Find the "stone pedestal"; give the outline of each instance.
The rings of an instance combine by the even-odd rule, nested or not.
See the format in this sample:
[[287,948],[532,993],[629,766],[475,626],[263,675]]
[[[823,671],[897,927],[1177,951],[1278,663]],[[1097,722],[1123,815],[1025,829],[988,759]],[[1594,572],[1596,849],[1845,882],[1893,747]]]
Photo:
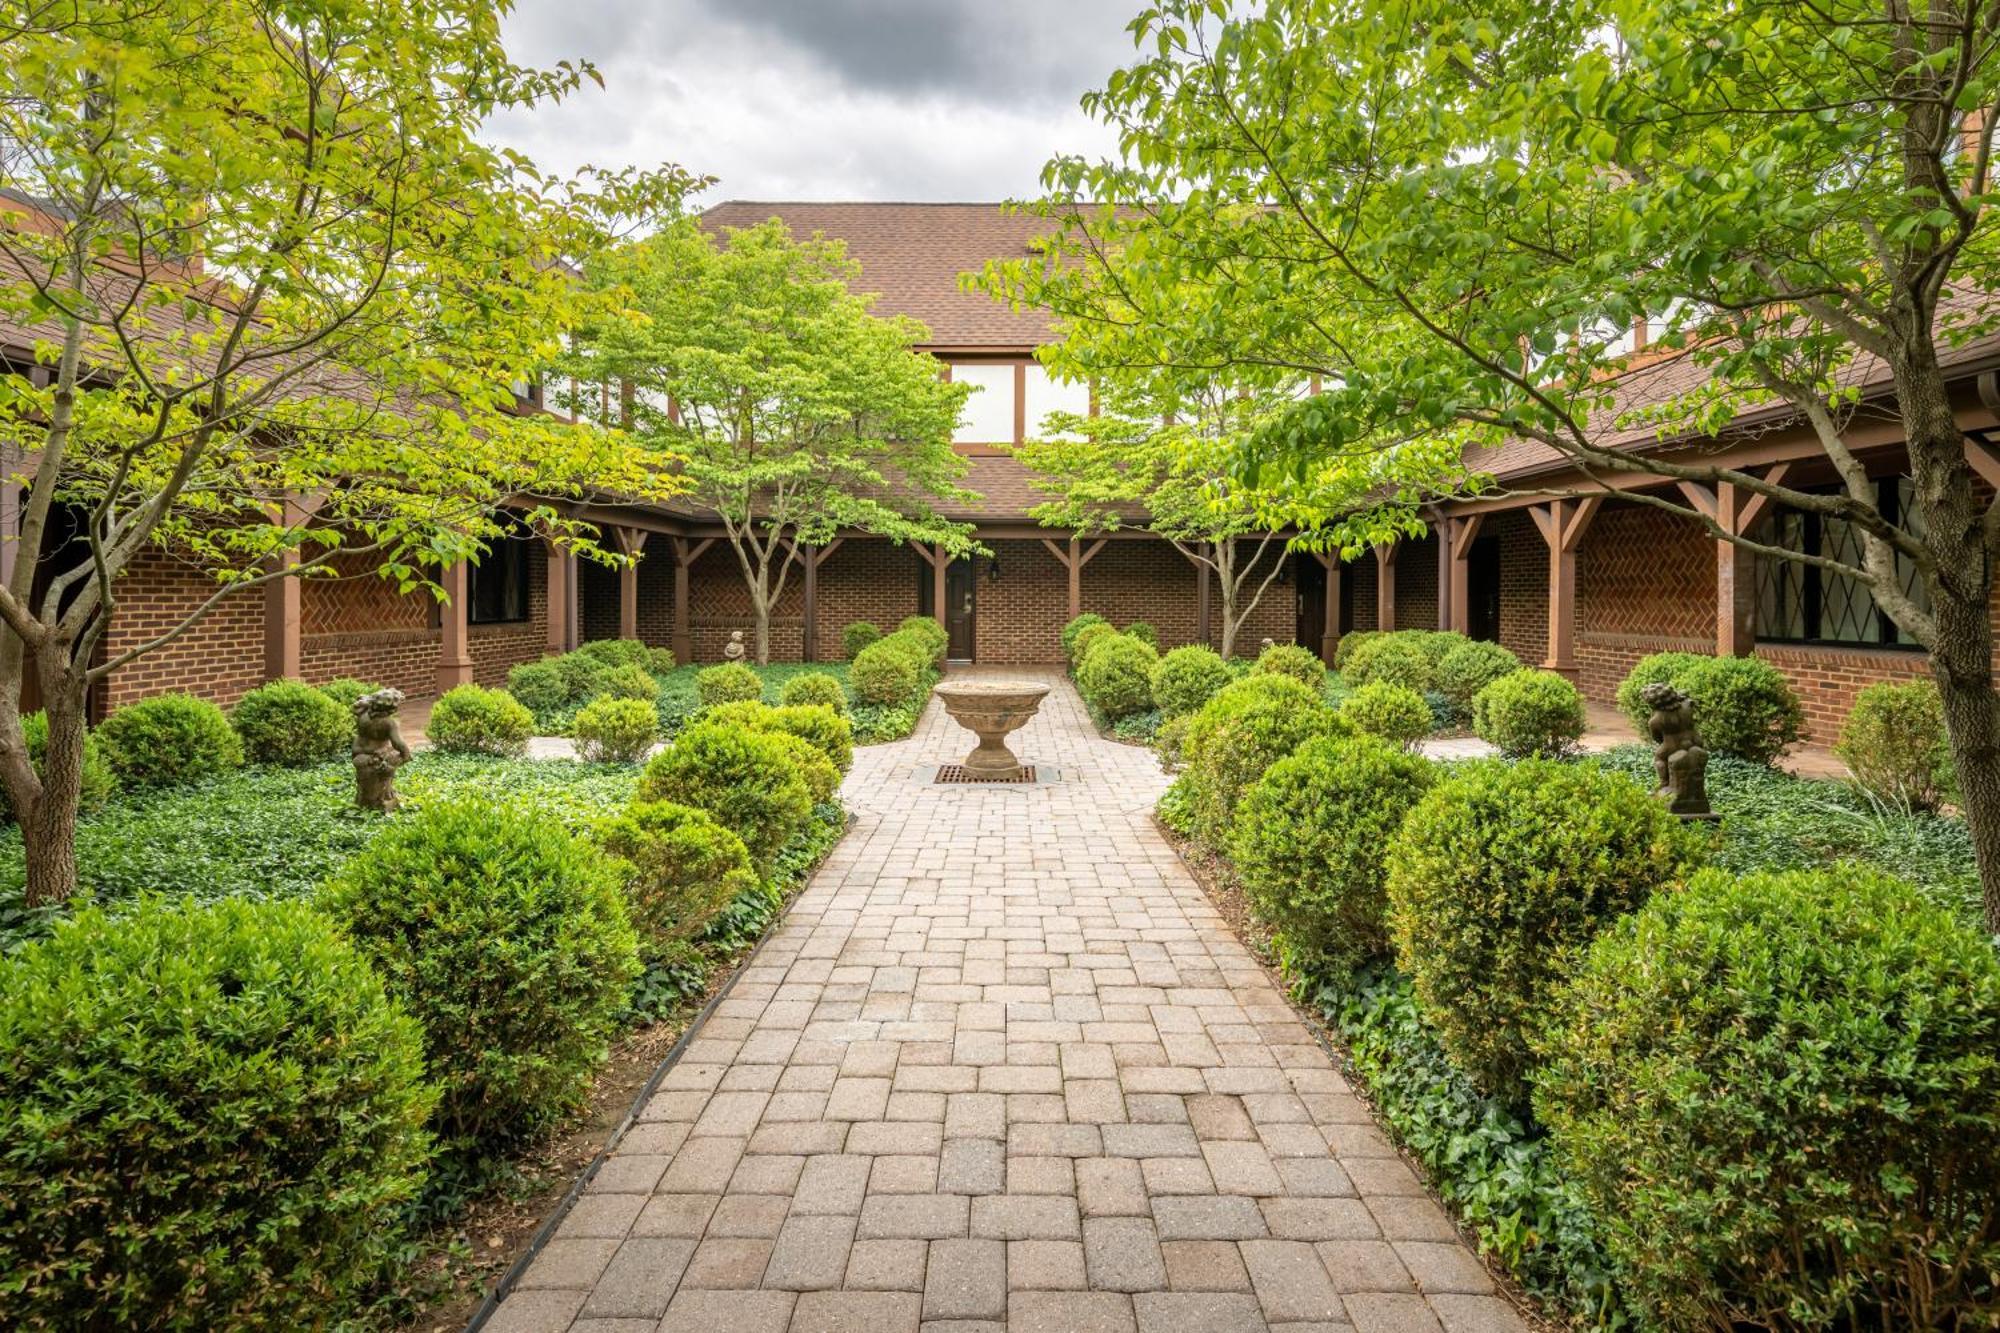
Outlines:
[[1014,781],[1024,776],[1022,764],[1005,744],[1005,737],[1026,724],[1035,714],[1051,686],[1029,681],[973,679],[940,683],[934,690],[950,717],[978,737],[979,742],[962,763],[968,774],[990,781]]

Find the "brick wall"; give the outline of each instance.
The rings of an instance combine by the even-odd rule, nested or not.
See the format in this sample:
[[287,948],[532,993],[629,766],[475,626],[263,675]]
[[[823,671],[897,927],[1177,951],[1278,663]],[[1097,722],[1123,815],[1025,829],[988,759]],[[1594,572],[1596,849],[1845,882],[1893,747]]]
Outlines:
[[[104,711],[110,711],[143,698],[170,692],[189,692],[228,706],[264,680],[264,591],[259,587],[230,593],[186,633],[119,670],[109,679],[99,698]],[[194,607],[214,593],[217,584],[209,573],[154,547],[141,553],[117,582],[115,610],[100,651],[107,660],[173,629]]]
[[1714,544],[1695,523],[1639,504],[1606,504],[1579,544],[1577,560],[1577,658],[1581,673],[1580,686],[1591,700],[1611,701],[1620,682],[1639,658],[1660,651],[1714,652],[1716,628]]
[[1432,630],[1438,629],[1438,580],[1437,575],[1438,545],[1436,537],[1428,534],[1420,539],[1400,543],[1395,569],[1396,611],[1397,630],[1417,629]]
[[1500,564],[1500,618],[1499,641],[1528,665],[1541,665],[1547,656],[1547,612],[1548,550],[1539,532],[1526,511],[1511,511],[1489,516],[1480,535],[1497,539]]

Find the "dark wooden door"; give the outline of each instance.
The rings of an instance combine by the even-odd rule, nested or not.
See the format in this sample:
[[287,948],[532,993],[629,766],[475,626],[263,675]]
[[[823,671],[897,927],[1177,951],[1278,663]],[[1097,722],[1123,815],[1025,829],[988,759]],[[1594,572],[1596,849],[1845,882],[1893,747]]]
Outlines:
[[1296,621],[1294,642],[1319,652],[1325,633],[1326,587],[1327,582],[1326,569],[1317,559],[1309,555],[1300,555],[1294,559],[1296,586]]
[[1467,583],[1467,629],[1470,637],[1477,640],[1497,642],[1500,636],[1500,548],[1497,538],[1486,537],[1475,540],[1468,556]]
[[946,575],[946,627],[948,634],[947,657],[952,660],[969,662],[974,659],[975,634],[976,586],[973,564],[969,559],[961,559],[950,563]]

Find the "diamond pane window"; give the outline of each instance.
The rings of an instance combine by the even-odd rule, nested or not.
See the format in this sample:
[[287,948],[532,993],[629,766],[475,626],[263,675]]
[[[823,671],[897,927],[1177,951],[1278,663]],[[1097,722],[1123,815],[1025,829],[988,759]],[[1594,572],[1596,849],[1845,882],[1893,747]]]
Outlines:
[[[1866,583],[1835,572],[1768,557],[1758,564],[1757,637],[1768,641],[1914,647],[1913,641],[1881,610]],[[1843,519],[1793,511],[1777,511],[1763,523],[1757,538],[1769,545],[1860,567],[1865,559],[1859,530]],[[1912,485],[1905,477],[1878,480],[1877,502],[1886,518],[1897,523],[1910,510],[1912,527],[1918,522],[1911,501]],[[1920,608],[1928,608],[1928,598],[1912,562],[1898,556],[1897,571],[1902,590]]]

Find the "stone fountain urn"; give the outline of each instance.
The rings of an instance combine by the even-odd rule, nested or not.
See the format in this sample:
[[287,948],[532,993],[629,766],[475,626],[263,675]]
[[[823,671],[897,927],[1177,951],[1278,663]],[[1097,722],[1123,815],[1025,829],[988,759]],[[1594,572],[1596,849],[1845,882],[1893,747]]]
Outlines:
[[979,742],[962,763],[969,776],[990,781],[1013,781],[1025,776],[1022,764],[1006,745],[1004,737],[1026,724],[1035,714],[1051,686],[1026,680],[974,679],[944,681],[934,688],[950,718],[978,736]]

